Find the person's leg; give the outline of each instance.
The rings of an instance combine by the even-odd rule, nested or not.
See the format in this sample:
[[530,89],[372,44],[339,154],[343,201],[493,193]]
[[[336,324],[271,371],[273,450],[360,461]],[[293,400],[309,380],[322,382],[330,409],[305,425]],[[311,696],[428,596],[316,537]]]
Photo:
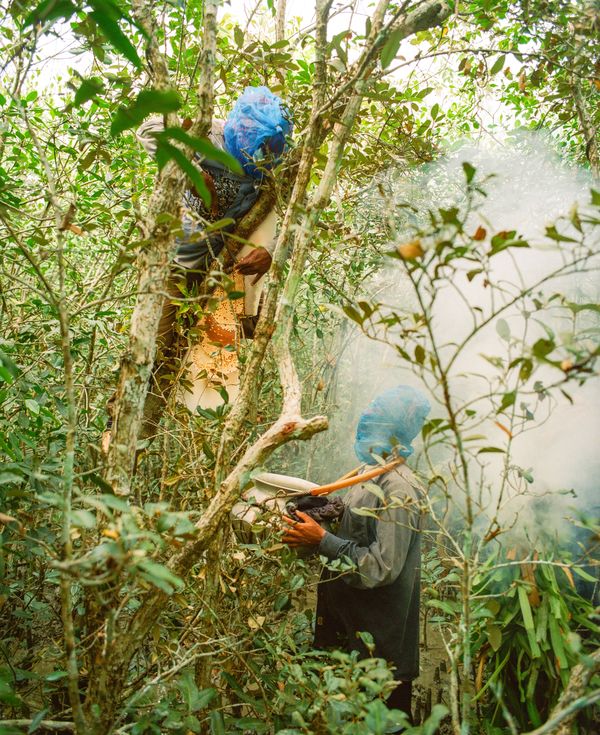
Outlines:
[[325,570],[322,575],[321,580],[317,588],[317,604],[313,647],[322,650],[335,649],[347,650],[347,641],[343,625],[337,614],[336,616],[335,606],[331,604],[327,579],[327,571]]
[[405,712],[409,717],[410,723],[413,724],[412,713],[412,682],[401,682],[391,693],[386,702],[388,709],[396,709]]

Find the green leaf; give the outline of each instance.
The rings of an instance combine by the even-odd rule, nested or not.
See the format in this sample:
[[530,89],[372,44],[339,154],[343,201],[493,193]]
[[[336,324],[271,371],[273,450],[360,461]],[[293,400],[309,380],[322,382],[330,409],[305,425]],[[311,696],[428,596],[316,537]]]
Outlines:
[[89,15],[96,23],[112,46],[130,61],[139,69],[143,66],[136,49],[118,25],[118,20],[126,17],[118,6],[108,0],[90,0],[90,4],[95,10]]
[[152,89],[141,91],[134,102],[128,107],[120,107],[117,112],[111,124],[111,134],[115,136],[127,129],[137,127],[149,114],[154,112],[164,114],[177,111],[181,106],[181,100],[177,92],[173,90],[158,90]]
[[385,502],[385,496],[383,490],[379,486],[372,482],[369,482],[364,485],[367,491],[376,496],[381,502]]
[[572,566],[573,572],[583,579],[589,582],[598,582],[597,578],[585,571],[582,567],[578,566]]
[[528,380],[531,374],[533,369],[533,365],[532,361],[528,358],[523,358],[519,372],[519,376],[520,380],[524,382]]
[[45,680],[51,682],[59,680],[64,678],[68,676],[68,672],[66,671],[57,670],[52,672],[45,676]]
[[105,90],[103,82],[98,77],[93,77],[91,78],[82,80],[81,84],[77,90],[73,102],[73,106],[78,107],[82,105],[86,102],[96,97]]
[[507,408],[511,406],[515,403],[516,397],[516,391],[509,391],[503,395],[499,411],[505,410]]
[[430,715],[421,727],[422,727],[422,735],[436,735],[442,720],[450,713],[447,707],[441,704],[435,704],[432,709]]
[[504,55],[500,55],[496,60],[490,70],[490,75],[494,75],[500,71],[501,71],[504,66],[506,57]]
[[46,714],[48,713],[48,709],[43,709],[36,714],[32,719],[27,731],[28,735],[35,732],[39,727]]
[[463,162],[462,165],[464,173],[466,178],[467,184],[471,183],[474,177],[477,169],[468,162]]
[[24,403],[26,408],[33,414],[37,416],[40,412],[40,406],[35,400],[31,399],[26,399]]
[[5,484],[14,483],[18,483],[22,482],[24,478],[20,475],[18,475],[12,472],[5,471],[0,473],[0,485]]
[[600,304],[593,302],[583,303],[579,304],[572,302],[567,302],[566,305],[573,313],[578,313],[582,311],[588,310],[593,312],[600,313]]
[[96,518],[93,513],[87,510],[81,509],[72,512],[72,521],[74,526],[79,528],[90,529],[94,528],[96,524]]
[[384,733],[388,719],[388,711],[384,703],[380,699],[376,699],[373,701],[368,703],[367,708],[367,713],[364,720],[364,724],[367,732],[372,733]]
[[403,36],[402,31],[397,30],[392,32],[383,47],[381,52],[380,59],[381,65],[383,69],[387,68],[395,58],[400,46]]
[[506,249],[515,247],[524,248],[530,248],[529,243],[523,240],[518,239],[514,239],[516,234],[514,231],[512,232],[507,232],[499,233],[492,238],[490,244],[491,244],[490,257],[505,250]]
[[555,229],[557,228],[554,225],[546,227],[546,236],[551,239],[557,242],[566,242],[575,243],[578,241],[575,239],[561,234]]
[[532,348],[533,353],[535,357],[539,360],[546,360],[548,354],[550,354],[555,349],[555,344],[553,340],[541,338],[535,342]]
[[364,508],[360,507],[361,508],[351,508],[351,512],[356,515],[366,517],[378,518],[379,515],[378,512],[368,508]]
[[362,315],[353,307],[348,305],[342,307],[345,314],[352,320],[361,326],[364,320]]
[[420,365],[423,365],[425,358],[426,355],[425,350],[421,345],[417,345],[415,348],[415,358],[416,362]]
[[510,328],[507,322],[503,319],[499,319],[496,324],[496,330],[499,336],[505,341],[509,342],[511,335]]
[[166,142],[158,141],[157,153],[156,157],[159,165],[159,170],[163,168],[167,161],[171,159],[175,161],[180,168],[185,172],[207,207],[211,206],[211,195],[208,189],[201,172],[186,156],[180,149]]
[[173,139],[183,143],[202,155],[205,158],[221,163],[237,174],[243,174],[243,170],[241,165],[237,159],[230,154],[212,144],[209,140],[191,136],[180,128],[171,127],[167,128],[156,136],[158,140],[164,140]]
[[483,272],[483,269],[479,268],[478,269],[474,269],[467,272],[467,278],[469,282],[471,282],[475,276]]
[[234,30],[234,40],[239,49],[243,46],[245,35],[241,28],[237,25]]
[[215,697],[217,693],[214,688],[210,688],[199,690],[195,682],[193,670],[189,669],[182,674],[179,680],[179,687],[189,712],[196,712],[206,707]]
[[17,365],[4,351],[0,350],[0,362],[3,366],[13,378],[17,377],[19,373],[19,369]]
[[25,26],[31,25],[35,23],[45,23],[60,18],[69,19],[77,9],[75,5],[69,0],[44,0],[29,14],[25,20]]
[[145,579],[164,591],[170,594],[176,589],[180,589],[184,586],[184,582],[163,565],[148,559],[145,559],[139,562],[138,567]]
[[426,602],[427,607],[439,609],[446,613],[450,615],[456,615],[456,610],[449,601],[442,600],[436,599],[431,599]]
[[548,623],[552,645],[552,648],[560,669],[568,669],[568,661],[564,649],[563,640],[563,636],[559,628],[557,620],[554,616],[550,616]]
[[493,624],[489,624],[486,628],[487,636],[491,646],[494,651],[497,652],[501,646],[502,640],[502,634],[500,626]]
[[210,727],[212,735],[226,735],[226,732],[222,714],[218,711],[212,711],[210,717]]
[[600,192],[596,190],[592,189],[591,190],[591,203],[596,206],[600,206]]
[[532,658],[540,658],[541,652],[535,637],[535,630],[532,613],[527,594],[527,591],[524,585],[520,584],[518,587],[518,595],[523,621],[527,634],[531,651]]
[[488,446],[482,448],[478,450],[477,454],[486,453],[504,453],[505,451],[504,449],[497,447],[492,446]]

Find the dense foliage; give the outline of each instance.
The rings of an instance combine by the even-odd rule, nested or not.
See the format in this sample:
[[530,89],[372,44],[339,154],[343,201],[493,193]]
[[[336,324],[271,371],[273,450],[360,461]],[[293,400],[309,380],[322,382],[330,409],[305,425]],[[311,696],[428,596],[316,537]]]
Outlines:
[[[206,3],[47,0],[39,3],[1,2],[0,161],[0,452],[1,733],[43,732],[47,721],[66,721],[72,731],[93,733],[381,733],[402,715],[388,713],[383,704],[394,676],[384,661],[310,650],[318,559],[300,559],[280,543],[277,523],[243,545],[224,521],[185,571],[175,564],[198,539],[198,525],[246,454],[278,419],[286,394],[277,368],[286,339],[299,375],[306,415],[353,416],[363,398],[340,368],[361,333],[390,349],[396,361],[429,386],[437,410],[424,429],[417,467],[430,492],[432,517],[423,612],[425,639],[437,636],[449,671],[438,706],[425,689],[420,694],[424,723],[410,732],[513,732],[537,728],[578,697],[585,715],[567,725],[592,733],[598,682],[598,618],[594,616],[593,588],[598,521],[586,513],[578,521],[587,531],[585,552],[551,540],[535,552],[513,542],[502,508],[527,494],[533,479],[512,457],[512,440],[544,416],[544,407],[597,378],[597,289],[581,274],[597,272],[600,194],[594,190],[567,221],[548,223],[544,244],[558,254],[557,274],[530,288],[513,272],[509,282],[495,272],[495,263],[531,246],[523,234],[475,218],[488,183],[466,162],[459,181],[437,183],[451,203],[399,195],[419,181],[419,171],[465,137],[508,136],[523,128],[542,132],[567,166],[582,165],[598,176],[599,65],[595,46],[600,20],[597,2],[461,2],[454,13],[405,37],[392,24],[427,3],[383,3],[387,26],[374,41],[371,36],[372,9],[361,7],[321,47],[317,28],[308,18],[285,18],[285,3],[261,2],[247,17],[222,7],[216,42],[214,115],[223,118],[245,85],[267,84],[287,101],[294,115],[294,149],[273,178],[282,219],[313,122],[318,133],[304,198],[294,208],[288,237],[311,237],[306,260],[296,276],[291,258],[274,276],[270,294],[291,326],[256,370],[246,415],[228,453],[222,447],[236,409],[231,403],[192,415],[172,398],[156,441],[142,443],[128,498],[114,494],[99,444],[139,295],[138,277],[153,242],[146,225],[152,215],[174,238],[180,219],[167,211],[149,212],[148,201],[158,187],[157,163],[139,148],[132,131],[150,113],[195,118],[201,99]],[[351,433],[342,422],[304,447],[291,443],[267,466],[325,482],[350,469]],[[462,279],[473,289],[472,329],[463,343],[453,343],[437,325],[438,297]],[[467,342],[490,324],[495,337],[489,370],[474,399],[464,400],[460,380],[481,378],[471,366],[456,378]],[[334,128],[346,112],[356,73],[362,98],[336,166]],[[190,299],[180,305],[181,331],[195,339],[194,325],[207,309]],[[318,116],[313,108],[319,54],[326,59],[326,106]],[[182,147],[170,146],[158,164],[187,169]],[[72,52],[63,75],[48,81],[52,58]],[[372,68],[360,78],[354,62],[372,43]],[[582,291],[574,297],[561,277],[581,275]],[[253,371],[255,347],[247,343],[239,359]],[[532,329],[523,329],[504,312],[514,307]],[[234,488],[238,495],[249,481],[246,465]],[[202,135],[173,138],[201,148]],[[169,84],[159,77],[157,52],[164,60]],[[331,194],[318,199],[319,187],[331,178]],[[552,330],[556,309],[569,326]],[[384,296],[370,285],[383,273]],[[158,611],[141,628],[145,608]],[[284,12],[284,35],[273,28]]]

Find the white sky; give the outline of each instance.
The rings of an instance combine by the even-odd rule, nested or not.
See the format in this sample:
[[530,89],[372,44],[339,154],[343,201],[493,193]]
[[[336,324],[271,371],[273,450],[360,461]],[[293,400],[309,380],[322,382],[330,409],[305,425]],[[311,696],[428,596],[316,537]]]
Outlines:
[[[76,55],[71,52],[78,47],[66,23],[53,27],[59,37],[47,36],[40,42],[41,60],[32,67],[40,73],[35,82],[38,88],[45,89],[52,86],[54,82],[67,76],[70,68],[74,69],[83,75],[89,74],[93,59],[90,53]],[[356,0],[354,12],[348,8],[349,2],[341,2],[337,0],[332,7],[332,15],[329,25],[329,37],[348,28],[352,28],[360,32],[364,31],[366,19],[373,4],[372,0]],[[219,17],[230,16],[243,28],[257,4],[256,0],[231,0],[224,3],[219,12]],[[291,19],[299,19],[300,27],[310,26],[314,21],[314,3],[309,0],[287,0],[286,18]],[[274,25],[270,11],[265,0],[263,0],[258,10],[253,15],[253,20],[263,19],[264,27],[269,30],[274,41]]]
[[[48,90],[56,87],[56,81],[64,81],[69,75],[69,69],[74,69],[83,76],[89,75],[92,69],[93,58],[90,53],[74,54],[78,44],[73,38],[67,24],[54,26],[55,35],[45,37],[40,43],[41,60],[31,69],[39,74],[35,79],[35,88]],[[270,40],[274,40],[274,22],[266,0],[231,0],[223,3],[219,13],[220,18],[230,16],[244,29],[251,15],[254,32],[262,28]],[[371,15],[376,0],[335,0],[332,7],[328,33],[329,37],[349,28],[363,34],[366,18]],[[494,94],[483,92],[479,115],[482,125],[495,127],[495,136],[505,137],[496,124],[501,113],[505,117],[499,128],[512,127],[508,110],[495,99]],[[287,19],[303,28],[310,27],[314,22],[314,0],[287,0]],[[421,72],[432,76],[433,87],[438,89],[427,98],[429,104],[437,102],[444,108],[451,100],[435,81],[444,63],[450,63],[446,56],[435,60],[419,62]],[[407,40],[402,44],[397,61],[414,58],[420,48]],[[392,74],[397,80],[407,76],[412,72],[413,66],[406,66]],[[120,57],[116,54],[112,57],[117,61]]]

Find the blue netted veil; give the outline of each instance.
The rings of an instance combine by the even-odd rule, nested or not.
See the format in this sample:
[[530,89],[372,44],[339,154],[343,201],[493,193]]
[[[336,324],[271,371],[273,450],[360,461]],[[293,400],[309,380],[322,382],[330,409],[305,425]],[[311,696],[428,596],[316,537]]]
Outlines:
[[430,403],[421,392],[409,386],[400,385],[386,391],[374,399],[360,416],[356,430],[355,452],[360,461],[373,464],[373,455],[390,454],[395,447],[397,455],[408,457],[414,452],[411,443],[420,431],[430,410]]
[[268,168],[280,158],[286,148],[286,137],[291,134],[292,126],[289,113],[280,98],[263,85],[259,87],[247,87],[237,101],[226,121],[224,129],[225,147],[240,163],[248,175],[259,178],[262,174],[260,169],[264,167]]

